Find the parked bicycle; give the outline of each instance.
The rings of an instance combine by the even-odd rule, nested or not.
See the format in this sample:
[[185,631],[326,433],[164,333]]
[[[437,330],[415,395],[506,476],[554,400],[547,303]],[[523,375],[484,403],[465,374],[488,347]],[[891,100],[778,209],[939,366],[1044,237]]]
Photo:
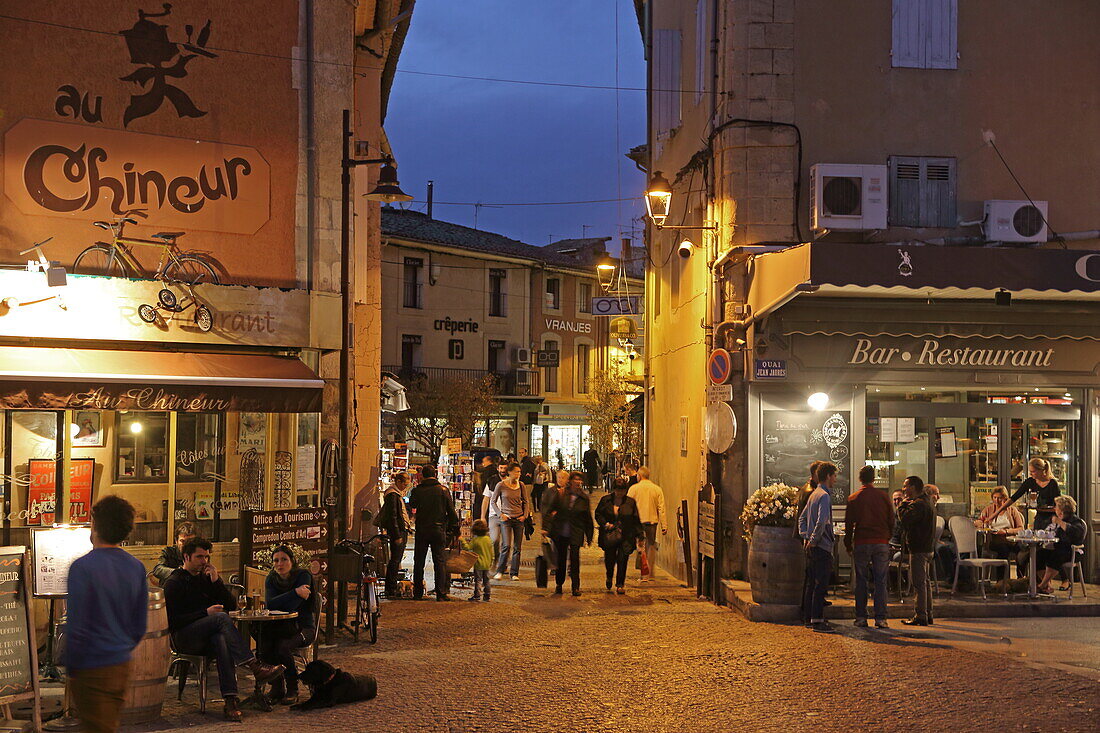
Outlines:
[[[140,210],[132,210],[112,221],[95,221],[93,225],[112,233],[111,243],[98,242],[82,251],[74,260],[73,270],[76,274],[143,278],[196,285],[202,283],[219,284],[220,279],[213,264],[204,254],[180,250],[176,242],[186,232],[160,232],[147,239],[123,236],[126,224],[139,224],[135,216],[145,218],[145,214]],[[161,250],[156,270],[150,271],[143,267],[135,253],[136,247],[151,247]]]
[[336,545],[359,555],[361,562],[361,573],[355,621],[353,623],[354,641],[358,641],[360,627],[365,627],[370,643],[376,643],[378,634],[378,625],[380,614],[380,605],[377,585],[381,579],[375,569],[375,556],[367,552],[372,543],[378,542],[384,547],[385,535],[378,534],[365,541],[346,539],[338,541]]

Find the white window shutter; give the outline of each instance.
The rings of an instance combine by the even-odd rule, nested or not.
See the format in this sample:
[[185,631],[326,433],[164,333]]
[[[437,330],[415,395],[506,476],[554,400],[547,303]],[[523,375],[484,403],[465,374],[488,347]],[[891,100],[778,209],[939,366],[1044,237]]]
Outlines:
[[922,10],[926,0],[893,0],[892,15],[892,66],[896,68],[924,68],[921,38]]
[[711,30],[709,15],[710,0],[697,0],[696,13],[696,34],[695,38],[696,62],[694,90],[694,102],[697,106],[702,99],[705,90],[710,82],[709,73]]
[[924,68],[943,69],[957,69],[957,0],[924,0],[928,5],[929,51],[928,62]]
[[681,35],[679,30],[657,29],[655,35],[654,63],[656,72],[654,76],[655,126],[658,140],[666,138],[671,131],[679,126],[681,117],[680,99],[681,77],[680,73]]

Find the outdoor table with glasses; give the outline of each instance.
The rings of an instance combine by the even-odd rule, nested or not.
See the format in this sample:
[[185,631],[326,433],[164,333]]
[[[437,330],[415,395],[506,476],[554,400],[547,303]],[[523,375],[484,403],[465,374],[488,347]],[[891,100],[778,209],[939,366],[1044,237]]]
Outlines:
[[[255,638],[257,651],[261,648],[263,627],[265,622],[292,620],[298,618],[298,613],[263,609],[258,608],[261,604],[257,601],[255,610],[243,610],[228,612],[230,617],[238,626],[242,635],[246,641],[250,638],[251,624],[255,623],[256,634]],[[263,693],[261,684],[257,683],[252,694],[241,703],[249,705],[268,712],[273,708]]]

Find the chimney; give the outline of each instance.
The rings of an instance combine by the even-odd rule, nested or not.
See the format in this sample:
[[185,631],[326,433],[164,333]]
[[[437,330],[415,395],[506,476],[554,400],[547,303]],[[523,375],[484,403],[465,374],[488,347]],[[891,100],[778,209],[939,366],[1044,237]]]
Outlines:
[[621,246],[620,259],[624,270],[629,270],[629,266],[633,258],[632,251],[632,238],[621,238]]
[[428,180],[427,185],[427,198],[426,196],[427,209],[426,214],[428,219],[433,219],[433,204],[434,180]]

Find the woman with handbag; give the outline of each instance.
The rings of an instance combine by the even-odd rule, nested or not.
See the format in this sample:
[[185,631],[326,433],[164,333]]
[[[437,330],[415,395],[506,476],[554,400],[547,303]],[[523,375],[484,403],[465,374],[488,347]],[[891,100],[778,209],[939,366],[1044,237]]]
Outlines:
[[602,497],[595,511],[595,521],[599,528],[599,545],[604,552],[607,592],[612,592],[612,582],[615,581],[615,592],[625,595],[625,580],[628,560],[642,531],[636,502],[627,495],[629,483],[625,477],[615,477],[612,482],[612,493]]
[[567,561],[573,596],[580,596],[580,549],[582,545],[591,543],[594,528],[589,498],[584,484],[586,476],[578,470],[570,473],[565,492],[557,492],[551,495],[547,513],[550,520],[550,535],[556,549],[556,588],[554,595],[562,595],[567,565]]

